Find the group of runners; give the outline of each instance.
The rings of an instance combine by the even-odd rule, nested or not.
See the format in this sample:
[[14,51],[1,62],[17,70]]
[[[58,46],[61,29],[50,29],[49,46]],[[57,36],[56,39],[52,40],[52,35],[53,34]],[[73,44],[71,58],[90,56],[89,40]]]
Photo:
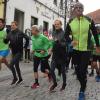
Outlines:
[[[60,91],[61,91],[65,90],[67,83],[66,74],[66,70],[68,70],[69,63],[71,56],[72,58],[72,66],[74,65],[76,76],[80,83],[80,87],[79,96],[78,100],[85,100],[85,94],[87,82],[87,70],[90,58],[91,58],[91,61],[92,71],[90,74],[91,77],[93,74],[93,70],[96,69],[96,81],[100,83],[100,65],[99,67],[100,61],[100,34],[100,30],[97,26],[96,28],[95,25],[92,19],[88,17],[83,15],[84,7],[82,3],[77,2],[74,6],[74,8],[75,16],[71,19],[70,19],[68,23],[65,32],[62,28],[62,23],[60,19],[55,19],[54,24],[55,29],[52,33],[52,36],[49,36],[49,34],[45,32],[42,35],[40,31],[39,32],[39,28],[37,25],[33,25],[31,30],[32,36],[31,35],[32,46],[32,50],[31,52],[33,56],[33,65],[34,77],[35,81],[30,88],[34,89],[38,88],[40,86],[39,81],[38,68],[40,64],[41,68],[41,72],[47,74],[49,81],[52,82],[52,83],[49,89],[50,92],[54,90],[57,86],[57,80],[56,76],[62,76],[62,85],[60,89]],[[11,85],[21,83],[23,80],[20,69],[19,64],[22,52],[23,52],[23,38],[25,38],[24,50],[28,48],[30,38],[18,29],[18,25],[16,21],[11,22],[11,30],[8,34],[7,31],[4,27],[5,27],[5,23],[3,19],[0,19],[0,71],[2,67],[1,64],[4,63],[10,70],[12,72],[13,78]],[[12,55],[12,59],[9,63],[6,58],[8,55],[10,51]],[[58,75],[56,75],[55,70],[56,68],[58,71]],[[48,62],[49,58],[51,59],[50,63]]]

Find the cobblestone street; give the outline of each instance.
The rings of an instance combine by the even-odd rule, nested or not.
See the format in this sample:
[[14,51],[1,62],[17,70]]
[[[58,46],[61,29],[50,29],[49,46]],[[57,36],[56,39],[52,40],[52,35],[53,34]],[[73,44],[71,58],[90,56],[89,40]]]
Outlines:
[[[40,72],[40,78],[39,80],[40,84],[40,88],[34,90],[33,91],[30,87],[34,80],[32,79],[35,79],[31,76],[33,76],[32,69],[32,62],[31,64],[27,64],[21,63],[21,67],[23,75],[24,81],[21,85],[16,86],[12,86],[8,85],[11,83],[11,74],[9,70],[5,68],[2,68],[1,72],[0,73],[0,100],[77,100],[79,88],[79,83],[76,79],[76,77],[72,75],[73,71],[73,70],[70,69],[67,76],[67,86],[65,90],[66,91],[60,92],[59,90],[61,86],[62,85],[60,81],[58,82],[58,86],[53,93],[48,93],[48,89],[50,85],[50,84],[47,80],[47,78],[43,78],[43,76]],[[93,77],[88,77],[88,81],[86,95],[86,100],[100,100],[100,83],[95,82],[95,78]]]

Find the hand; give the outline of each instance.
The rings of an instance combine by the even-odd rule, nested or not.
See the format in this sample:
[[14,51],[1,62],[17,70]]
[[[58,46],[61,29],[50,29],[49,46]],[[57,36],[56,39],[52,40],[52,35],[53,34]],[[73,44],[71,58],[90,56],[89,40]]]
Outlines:
[[34,54],[34,51],[32,49],[31,54]]
[[48,51],[48,55],[49,53],[51,56],[52,52],[52,49],[49,49]]
[[43,54],[46,52],[43,50],[42,49],[40,53]]
[[96,52],[99,53],[100,53],[100,47],[96,47]]
[[74,48],[78,43],[78,41],[72,41],[71,44]]
[[24,51],[27,51],[27,48],[23,48]]

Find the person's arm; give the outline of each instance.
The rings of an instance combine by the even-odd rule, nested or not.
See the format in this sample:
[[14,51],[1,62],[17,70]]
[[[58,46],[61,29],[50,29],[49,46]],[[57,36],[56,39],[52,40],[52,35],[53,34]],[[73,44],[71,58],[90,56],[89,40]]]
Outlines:
[[99,41],[98,34],[94,23],[93,20],[92,20],[90,28],[94,37],[95,42],[97,47],[99,47],[100,46]]
[[96,45],[96,52],[99,53],[100,53],[100,47],[98,34],[94,23],[92,19],[90,30],[91,28],[92,34],[93,34]]
[[11,33],[7,34],[6,38],[3,40],[5,44],[8,44],[10,40],[10,34]]
[[51,45],[49,39],[48,38],[44,36],[43,38],[44,48],[42,48],[46,51],[53,46]]
[[31,53],[35,54],[34,53],[35,51],[34,42],[32,38],[33,38],[33,36],[31,37],[32,43],[32,49]]
[[70,37],[68,36],[71,35],[71,29],[69,23],[67,23],[67,26],[65,30],[65,38],[67,43],[70,43],[71,41]]
[[28,47],[29,43],[29,38],[26,34],[22,33],[23,38],[25,39],[25,43],[24,48],[26,49]]

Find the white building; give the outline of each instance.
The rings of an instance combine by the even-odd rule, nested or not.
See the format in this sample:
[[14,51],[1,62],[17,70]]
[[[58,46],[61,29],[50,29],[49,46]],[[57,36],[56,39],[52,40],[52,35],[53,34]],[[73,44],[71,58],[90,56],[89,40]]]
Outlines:
[[[14,22],[14,20],[18,22],[19,26],[20,29],[24,31],[25,29],[30,28],[32,28],[30,27],[34,24],[40,25],[38,26],[42,29],[48,30],[53,28],[53,23],[55,19],[60,18],[64,24],[64,17],[63,17],[60,9],[63,4],[65,0],[9,0],[7,3],[7,7],[6,20],[6,24],[9,25],[10,25],[13,20]],[[60,7],[59,5],[62,3],[62,4]]]

